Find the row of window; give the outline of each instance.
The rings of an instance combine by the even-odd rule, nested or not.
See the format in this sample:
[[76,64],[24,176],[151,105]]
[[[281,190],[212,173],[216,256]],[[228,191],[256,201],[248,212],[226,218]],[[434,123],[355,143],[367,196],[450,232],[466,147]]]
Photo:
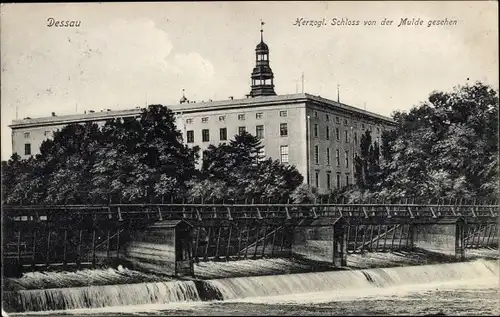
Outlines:
[[[282,117],[287,117],[288,112],[286,111],[288,110],[280,110],[279,112],[279,116]],[[262,119],[263,115],[263,112],[256,112],[255,115],[256,119]],[[226,119],[226,115],[221,115],[217,118],[220,122],[224,122]],[[246,118],[246,114],[238,114],[238,120],[245,120]],[[202,117],[201,120],[202,123],[207,123],[209,119],[209,117]],[[186,124],[192,124],[193,122],[193,118],[190,118],[186,119]]]
[[[255,136],[260,139],[264,138],[264,125],[256,125],[255,132]],[[202,137],[202,142],[210,142],[210,129],[201,129]],[[287,123],[280,123],[280,136],[284,137],[288,136],[288,127]],[[227,128],[225,127],[219,129],[219,141],[227,141]],[[186,135],[187,143],[194,143],[194,130],[188,130]],[[239,126],[238,129],[238,133],[241,134],[246,131],[246,126]]]
[[[327,170],[326,175],[326,188],[328,189],[332,189],[332,172]],[[316,189],[317,188],[319,188],[320,182],[320,171],[316,169],[315,174],[315,178],[314,180]],[[340,173],[336,173],[336,188],[340,188],[341,186],[341,175]],[[345,184],[346,186],[350,185],[350,175],[346,173],[345,178]]]
[[[349,144],[350,140],[350,135],[348,131],[344,131],[344,142]],[[319,137],[318,125],[314,124],[313,130],[313,134],[315,138]],[[330,140],[330,131],[331,131],[329,126],[325,126],[325,132],[326,140]],[[340,132],[339,127],[335,128],[335,132],[336,140],[340,142]],[[353,132],[354,139],[354,143],[358,145],[358,137],[357,130]]]
[[[340,118],[339,116],[335,116],[335,123],[340,124],[341,122]],[[314,117],[315,119],[319,119],[319,115],[318,111],[314,111]],[[347,126],[348,124],[349,126],[349,120],[345,118],[343,120],[343,124]],[[328,123],[330,120],[330,116],[329,114],[325,114],[325,118]],[[358,124],[358,122],[357,121],[353,121],[353,127],[357,128]],[[370,124],[367,129],[371,132],[372,131],[372,127]],[[361,123],[361,128],[364,129],[365,129],[365,123]],[[377,128],[377,132],[380,133],[380,128]]]
[[[315,144],[314,149],[314,162],[315,164],[319,164],[319,156],[320,158],[319,151],[319,146]],[[344,154],[344,164],[347,169],[349,166],[349,151],[345,149]],[[331,153],[330,148],[326,148],[326,165],[330,165],[331,163]],[[338,149],[337,148],[335,152],[336,166],[340,166],[340,150]],[[358,153],[354,153],[353,156],[353,160],[354,160]]]
[[[26,139],[30,138],[30,132],[24,132],[24,138]],[[52,134],[52,131],[44,131],[44,136],[46,136],[50,135],[51,132]]]

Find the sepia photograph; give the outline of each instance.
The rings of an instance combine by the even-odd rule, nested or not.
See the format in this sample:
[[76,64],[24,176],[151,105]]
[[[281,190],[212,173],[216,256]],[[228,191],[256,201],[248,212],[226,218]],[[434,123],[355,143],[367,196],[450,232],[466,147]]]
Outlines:
[[500,316],[499,46],[498,1],[167,1],[159,2],[0,3],[1,102],[1,200],[2,316],[196,316],[239,315],[244,316],[329,315]]

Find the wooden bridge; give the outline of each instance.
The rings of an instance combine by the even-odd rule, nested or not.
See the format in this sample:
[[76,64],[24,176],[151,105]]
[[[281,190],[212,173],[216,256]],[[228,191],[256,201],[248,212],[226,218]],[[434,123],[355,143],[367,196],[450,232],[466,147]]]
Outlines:
[[156,222],[167,220],[186,220],[194,226],[193,237],[193,254],[195,261],[200,261],[291,256],[298,233],[301,229],[330,228],[326,240],[333,240],[334,258],[345,258],[346,253],[412,249],[422,227],[438,225],[455,227],[455,250],[461,258],[466,248],[484,248],[498,246],[497,221],[499,204],[323,204],[170,204],[118,204],[102,205],[2,206],[3,246],[3,264],[35,269],[56,266],[71,267],[94,266],[119,260],[132,231],[143,231]]

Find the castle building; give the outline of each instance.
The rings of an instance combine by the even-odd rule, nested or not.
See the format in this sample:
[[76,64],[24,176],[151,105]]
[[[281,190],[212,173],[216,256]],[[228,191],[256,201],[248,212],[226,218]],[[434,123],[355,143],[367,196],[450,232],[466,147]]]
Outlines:
[[[184,142],[189,146],[199,146],[202,154],[210,144],[216,145],[226,142],[242,131],[246,131],[260,138],[263,146],[262,155],[296,166],[308,184],[322,193],[354,183],[354,157],[359,154],[361,136],[367,130],[371,131],[372,139],[379,142],[383,131],[394,127],[394,121],[390,118],[335,101],[304,93],[277,95],[274,90],[274,76],[270,66],[268,45],[264,43],[261,28],[261,40],[255,49],[256,64],[251,75],[252,81],[250,93],[244,98],[205,102],[190,102],[184,94],[178,104],[166,106],[175,113],[177,127],[182,133]],[[95,122],[102,124],[109,118],[138,116],[143,109],[138,108],[129,110],[90,112],[83,114],[56,116],[54,112],[51,117],[15,119],[10,126],[12,130],[12,150],[23,158],[37,154],[43,141],[51,137],[53,132],[68,124],[75,123]]]

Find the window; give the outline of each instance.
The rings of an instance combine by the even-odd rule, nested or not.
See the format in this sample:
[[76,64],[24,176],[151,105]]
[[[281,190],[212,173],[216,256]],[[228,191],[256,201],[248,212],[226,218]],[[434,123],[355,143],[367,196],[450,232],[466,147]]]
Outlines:
[[316,111],[314,111],[314,117],[317,118],[318,118],[318,112]]
[[326,161],[327,163],[325,164],[330,165],[330,148],[327,148],[326,151]]
[[336,178],[336,184],[337,188],[340,188],[340,173],[337,173]]
[[339,128],[336,128],[336,140],[339,141],[340,139],[340,135]]
[[203,117],[202,119],[202,123],[207,123],[208,121],[208,117]]
[[260,139],[263,139],[264,137],[264,126],[262,125],[257,125],[256,128],[256,137]]
[[283,110],[279,112],[280,117],[287,117],[287,111],[285,110]]
[[245,120],[245,114],[238,114],[238,120]]
[[340,166],[339,150],[340,149],[336,149],[336,165],[339,166]]
[[256,112],[256,119],[261,119],[263,117],[263,113],[262,112],[258,112],[257,114]]
[[315,164],[319,164],[319,146],[317,145],[315,145],[314,152],[314,156]]
[[362,129],[365,129],[365,124],[363,122],[362,127]]
[[344,125],[348,125],[348,120],[346,119],[344,119]]
[[24,134],[24,138],[29,138],[30,136],[30,132],[25,132]]
[[44,136],[47,136],[51,134],[51,131],[44,131]]
[[345,154],[345,167],[348,168],[349,166],[349,153],[346,149]]
[[188,130],[187,133],[187,143],[193,143],[194,141],[194,131],[192,130]]
[[227,139],[227,128],[220,128],[220,140],[222,141],[226,141]]
[[317,139],[318,135],[318,125],[316,124],[314,124],[314,137],[316,137]]
[[354,122],[354,127],[357,128],[357,121]]
[[346,186],[350,185],[349,184],[349,175],[346,175]]
[[354,141],[356,145],[358,142],[357,136],[357,132],[355,130],[354,135]]
[[258,161],[264,161],[265,159],[265,151],[264,147],[263,147],[259,149],[258,154]]
[[226,116],[224,115],[220,116],[219,117],[219,121],[221,121],[221,122],[225,121]]
[[288,134],[287,123],[281,123],[280,126],[280,136],[288,136]]
[[348,131],[344,131],[345,139],[345,143],[348,143],[349,142],[348,137]]
[[238,128],[238,132],[240,135],[244,133],[246,131],[246,127],[244,126],[239,126]]
[[331,172],[329,171],[327,171],[326,176],[327,189],[331,189]]
[[336,123],[340,123],[340,119],[337,115],[336,119]]
[[319,188],[319,172],[317,169],[315,172],[315,184],[316,188]]
[[202,142],[209,142],[209,129],[202,129]]
[[194,119],[188,118],[190,119],[186,119],[186,124],[192,124],[193,120]]
[[329,120],[329,116],[327,113],[325,116],[326,121],[328,122]]
[[289,153],[288,149],[288,145],[282,145],[284,146],[280,146],[280,157],[281,163],[288,163],[289,161],[288,155]]
[[31,145],[30,143],[26,143],[25,146],[25,155],[31,155]]
[[330,130],[328,126],[326,128],[326,139],[329,140],[330,138]]

